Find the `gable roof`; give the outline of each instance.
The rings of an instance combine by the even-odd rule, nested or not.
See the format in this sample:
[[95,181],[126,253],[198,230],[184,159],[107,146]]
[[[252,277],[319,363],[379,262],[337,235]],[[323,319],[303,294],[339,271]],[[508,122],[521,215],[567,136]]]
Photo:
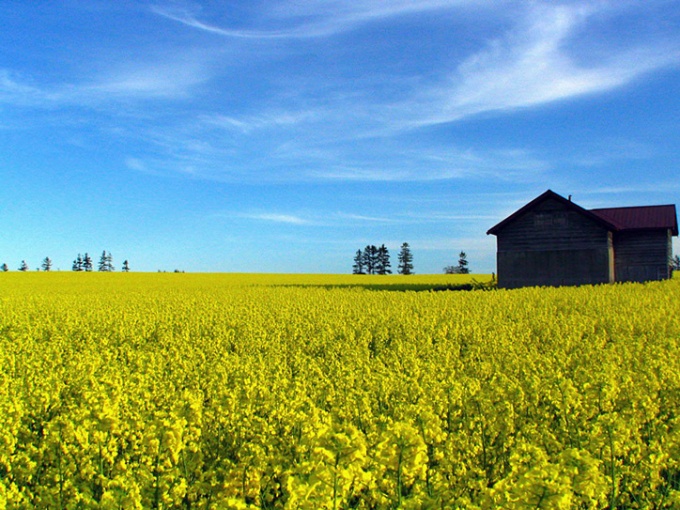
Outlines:
[[643,206],[631,207],[604,208],[588,210],[581,207],[551,190],[548,190],[488,230],[487,234],[496,234],[506,226],[514,221],[527,212],[546,200],[552,199],[561,203],[568,209],[583,215],[611,231],[670,229],[673,236],[678,236],[678,225],[675,205]]
[[617,226],[610,221],[607,217],[598,215],[585,209],[551,190],[548,190],[509,216],[488,230],[487,234],[496,234],[509,224],[513,222],[525,213],[546,200],[552,199],[562,203],[567,209],[572,210],[589,218],[593,221],[601,225],[608,230],[617,230]]
[[619,231],[625,230],[670,229],[675,237],[678,235],[678,227],[676,210],[675,205],[660,205],[654,206],[625,207],[593,209],[590,211],[616,225]]

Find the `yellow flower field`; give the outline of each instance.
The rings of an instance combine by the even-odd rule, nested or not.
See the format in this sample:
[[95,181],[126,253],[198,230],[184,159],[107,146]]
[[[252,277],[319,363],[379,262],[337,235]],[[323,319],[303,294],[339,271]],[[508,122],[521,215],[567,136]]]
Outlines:
[[0,508],[328,508],[680,508],[680,280],[574,288],[536,288],[512,290],[428,291],[466,283],[467,276],[252,275],[80,273],[0,273]]

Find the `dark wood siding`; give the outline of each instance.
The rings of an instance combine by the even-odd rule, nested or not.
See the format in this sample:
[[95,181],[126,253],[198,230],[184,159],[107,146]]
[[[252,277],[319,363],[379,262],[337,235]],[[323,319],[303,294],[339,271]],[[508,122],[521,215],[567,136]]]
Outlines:
[[635,281],[639,282],[664,279],[670,277],[669,265],[668,261],[672,250],[671,243],[671,234],[669,230],[649,230],[643,231],[616,232],[615,237],[615,268],[617,281]]
[[612,281],[611,261],[612,241],[608,231],[590,218],[566,206],[558,200],[547,199],[513,221],[497,233],[497,269],[499,286],[509,288],[534,285],[573,285],[603,283]]

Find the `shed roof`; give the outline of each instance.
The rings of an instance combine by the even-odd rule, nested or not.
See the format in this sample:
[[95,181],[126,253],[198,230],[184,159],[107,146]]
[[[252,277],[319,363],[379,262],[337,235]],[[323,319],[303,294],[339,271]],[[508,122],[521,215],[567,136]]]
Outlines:
[[602,208],[587,210],[551,190],[548,190],[488,230],[487,234],[496,234],[506,226],[514,221],[522,215],[547,199],[553,199],[562,203],[569,209],[577,212],[587,217],[611,231],[671,229],[673,236],[678,236],[678,225],[675,205],[640,206],[632,207]]
[[671,229],[674,236],[678,236],[678,227],[676,210],[675,205],[660,205],[656,206],[621,207],[593,209],[590,211],[616,225],[618,230],[665,229]]
[[617,226],[613,224],[610,220],[603,216],[597,215],[589,211],[574,203],[569,199],[565,198],[551,190],[548,190],[509,216],[488,230],[487,234],[496,234],[509,224],[513,222],[525,213],[538,205],[544,201],[549,199],[553,199],[564,204],[565,207],[589,218],[595,222],[601,225],[608,230],[616,230]]

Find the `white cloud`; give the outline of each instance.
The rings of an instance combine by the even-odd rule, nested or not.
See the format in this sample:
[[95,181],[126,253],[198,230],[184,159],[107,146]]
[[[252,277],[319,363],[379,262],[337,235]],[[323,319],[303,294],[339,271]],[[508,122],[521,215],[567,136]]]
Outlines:
[[320,112],[312,110],[286,110],[275,108],[268,111],[264,111],[258,114],[241,116],[241,117],[219,114],[204,115],[199,119],[201,123],[208,127],[225,129],[226,130],[235,130],[244,134],[250,134],[256,131],[275,128],[289,128],[295,125],[309,123],[319,119],[323,116]]
[[484,112],[501,111],[534,106],[587,94],[602,92],[624,85],[645,73],[680,63],[680,46],[666,43],[652,43],[622,50],[612,48],[608,58],[590,62],[587,54],[572,55],[569,46],[577,32],[604,9],[607,4],[578,4],[572,5],[532,4],[532,6],[511,32],[490,42],[487,47],[464,60],[444,83],[415,98],[418,112],[427,112],[425,116],[413,114],[413,125],[447,122]]
[[97,77],[90,83],[81,83],[73,93],[97,100],[101,100],[107,96],[141,98],[172,98],[186,96],[196,86],[206,81],[210,75],[199,62],[192,58],[187,57],[164,62],[144,62],[132,64],[123,63]]
[[335,216],[343,220],[350,220],[362,222],[377,223],[393,223],[398,220],[396,220],[393,218],[389,218],[370,216],[361,215],[346,213],[339,213]]
[[342,0],[320,2],[299,1],[287,2],[269,8],[269,15],[264,22],[265,28],[257,29],[247,29],[223,27],[199,19],[200,15],[187,6],[164,6],[158,5],[151,7],[154,13],[193,28],[225,37],[251,39],[312,38],[329,36],[351,30],[357,26],[371,21],[408,14],[465,6],[477,6],[488,2],[477,0],[404,0],[381,1],[371,0],[349,2]]
[[111,63],[105,68],[75,77],[69,82],[40,82],[6,69],[0,69],[0,102],[20,107],[51,108],[76,105],[86,107],[94,107],[122,100],[173,99],[186,97],[199,85],[210,79],[212,74],[201,57],[191,54],[173,56],[168,59],[131,62],[127,60]]
[[310,221],[298,216],[292,215],[272,213],[257,213],[255,214],[241,214],[240,217],[256,220],[278,223],[282,223],[294,225],[308,225],[312,223]]
[[131,157],[127,157],[124,162],[127,168],[138,171],[145,172],[147,171],[147,166],[144,162],[137,158]]

